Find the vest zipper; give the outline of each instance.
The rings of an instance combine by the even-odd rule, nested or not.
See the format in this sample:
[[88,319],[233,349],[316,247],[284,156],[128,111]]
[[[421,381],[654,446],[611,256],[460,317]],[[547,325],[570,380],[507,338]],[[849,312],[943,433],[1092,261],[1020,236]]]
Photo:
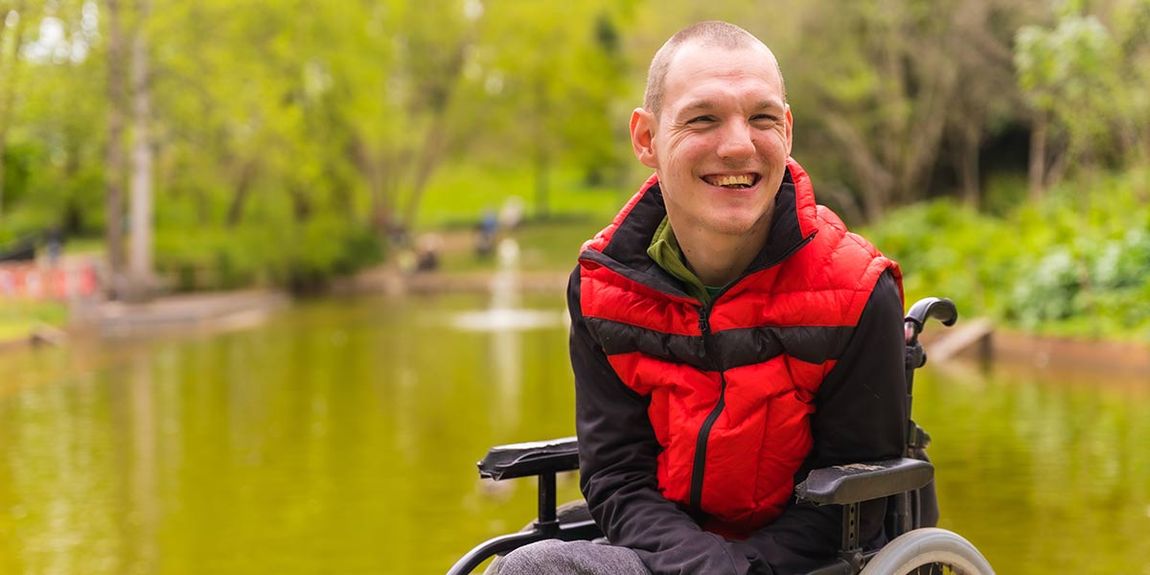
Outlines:
[[[695,509],[702,510],[701,502],[706,454],[709,434],[715,422],[725,407],[725,392],[726,384],[725,375],[720,371],[721,384],[719,398],[716,404],[704,421],[697,438],[695,455],[693,464],[690,497],[689,502]],[[699,323],[703,341],[704,358],[706,355],[710,330],[708,318],[708,305],[700,308]]]

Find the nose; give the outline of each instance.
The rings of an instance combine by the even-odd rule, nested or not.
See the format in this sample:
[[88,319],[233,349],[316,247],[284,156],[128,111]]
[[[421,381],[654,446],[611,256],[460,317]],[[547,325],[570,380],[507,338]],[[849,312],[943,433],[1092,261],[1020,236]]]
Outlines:
[[722,131],[717,153],[723,160],[741,160],[753,156],[755,148],[751,126],[746,122],[737,121],[728,123]]

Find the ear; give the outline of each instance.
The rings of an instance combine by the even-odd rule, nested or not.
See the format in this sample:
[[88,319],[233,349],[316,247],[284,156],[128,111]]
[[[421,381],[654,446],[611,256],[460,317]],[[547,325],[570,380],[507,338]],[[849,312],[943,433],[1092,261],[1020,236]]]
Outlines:
[[787,155],[790,157],[793,145],[793,118],[791,108],[789,104],[785,104],[786,146]]
[[631,115],[630,128],[631,140],[635,156],[641,163],[650,168],[657,169],[658,163],[653,144],[653,131],[656,121],[653,114],[641,108],[636,108]]

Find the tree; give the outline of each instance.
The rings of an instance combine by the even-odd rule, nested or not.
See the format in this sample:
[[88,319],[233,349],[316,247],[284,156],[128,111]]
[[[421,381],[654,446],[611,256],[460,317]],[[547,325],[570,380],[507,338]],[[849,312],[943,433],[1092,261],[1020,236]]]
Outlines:
[[[813,2],[797,9],[798,37],[781,52],[797,126],[796,149],[825,181],[820,190],[830,190],[846,213],[857,212],[870,221],[880,217],[888,207],[951,191],[939,185],[944,168],[954,167],[956,178],[968,202],[976,205],[980,192],[979,158],[986,136],[1011,123],[1018,109],[1018,91],[1013,77],[1011,44],[1015,27],[1033,19],[1036,2],[1000,0],[873,0],[855,3]],[[787,69],[788,62],[797,62],[800,66]]]
[[[0,90],[19,84],[6,112],[3,172],[4,236],[28,237],[41,234],[51,227],[68,234],[99,228],[99,211],[91,212],[92,203],[100,200],[99,192],[90,188],[91,181],[99,178],[100,162],[93,155],[100,145],[98,116],[104,105],[100,94],[79,98],[61,98],[60,94],[90,94],[90,86],[98,70],[89,56],[99,35],[92,8],[85,9],[82,0],[52,0],[24,4],[25,8],[19,17],[24,23],[19,56],[7,53],[17,61],[6,60],[8,69],[19,68],[13,76],[0,71]],[[13,24],[0,42],[11,46]],[[8,12],[7,22],[14,24],[17,17]]]
[[21,74],[23,57],[22,48],[26,42],[25,31],[26,25],[33,17],[32,13],[26,9],[26,3],[22,0],[18,0],[10,7],[0,2],[0,219],[4,213],[5,183],[6,170],[5,163],[9,134],[12,123],[18,82]]
[[867,219],[877,220],[889,206],[918,198],[939,155],[948,112],[960,85],[959,72],[951,56],[959,50],[953,7],[919,0],[874,0],[843,5],[835,3],[836,18],[823,17],[832,7],[821,3],[806,13],[800,24],[804,29],[803,36],[820,40],[805,42],[804,64],[819,73],[798,77],[794,84],[796,114],[800,119],[808,109],[817,117],[803,119],[811,128],[816,146],[825,141],[835,147],[842,167],[829,166],[831,172],[849,173]]
[[1110,33],[1095,16],[1078,14],[1072,7],[1060,16],[1054,29],[1033,25],[1019,29],[1015,56],[1019,84],[1033,111],[1033,127],[1030,156],[1029,187],[1032,199],[1041,198],[1048,186],[1060,179],[1069,164],[1080,164],[1090,169],[1107,153],[1106,144],[1115,109],[1112,104],[1118,82],[1119,54]]
[[425,188],[449,149],[470,136],[454,122],[458,107],[457,94],[474,45],[476,25],[484,16],[479,2],[448,2],[441,0],[417,7],[399,0],[384,2],[350,1],[340,15],[318,24],[331,33],[332,43],[324,48],[318,60],[330,85],[322,100],[331,118],[346,136],[341,145],[370,191],[370,221],[381,236],[393,228],[408,229],[413,225]]
[[120,0],[105,0],[106,26],[105,66],[106,70],[105,89],[107,103],[104,166],[105,196],[105,249],[113,294],[123,283],[126,271],[126,253],[124,241],[124,207],[125,154],[124,126],[129,106],[127,87],[125,40],[122,22],[123,16]]
[[1121,67],[1118,73],[1125,81],[1118,84],[1119,94],[1117,115],[1121,120],[1118,124],[1124,164],[1150,166],[1150,0],[1134,0],[1116,9],[1114,20],[1118,28],[1116,34],[1122,57]]
[[619,21],[626,21],[627,4],[589,1],[575,4],[561,11],[543,3],[493,4],[485,21],[478,48],[480,54],[473,62],[472,81],[465,85],[470,99],[483,100],[489,111],[482,117],[496,120],[488,126],[498,126],[498,144],[491,138],[475,142],[480,146],[498,146],[505,164],[509,160],[531,166],[535,189],[534,210],[538,218],[549,214],[550,177],[556,163],[572,163],[582,170],[589,184],[618,179],[623,162],[616,144],[623,135],[613,128],[625,126],[628,110],[616,105],[627,79]]
[[152,108],[151,97],[151,82],[149,68],[148,24],[151,8],[151,0],[136,0],[136,17],[131,39],[131,84],[133,141],[130,198],[131,245],[129,263],[129,290],[124,294],[132,299],[141,300],[149,299],[155,288],[153,273],[153,143],[151,139]]
[[998,0],[969,0],[956,5],[952,16],[956,46],[962,46],[952,54],[958,77],[956,90],[947,111],[945,139],[949,144],[951,160],[955,167],[963,201],[970,207],[979,208],[981,201],[981,183],[980,154],[986,137],[1019,113],[1021,99],[1015,87],[1015,73],[1011,46],[1013,31],[1030,16],[1028,4]]

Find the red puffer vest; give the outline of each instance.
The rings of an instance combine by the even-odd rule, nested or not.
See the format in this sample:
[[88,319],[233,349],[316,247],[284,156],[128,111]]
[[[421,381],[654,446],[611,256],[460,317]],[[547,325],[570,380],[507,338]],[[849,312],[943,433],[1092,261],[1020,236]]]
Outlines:
[[815,202],[808,175],[792,159],[778,195],[768,245],[745,274],[706,306],[686,294],[645,255],[654,230],[666,214],[657,179],[653,175],[607,228],[584,245],[581,255],[581,312],[620,379],[635,392],[650,398],[648,415],[662,450],[658,458],[658,485],[664,497],[703,514],[703,528],[730,537],[742,537],[776,518],[793,492],[793,478],[813,445],[809,422],[816,392],[846,346],[880,275],[889,268],[902,288],[898,267],[862,238],[847,231],[837,216]]

